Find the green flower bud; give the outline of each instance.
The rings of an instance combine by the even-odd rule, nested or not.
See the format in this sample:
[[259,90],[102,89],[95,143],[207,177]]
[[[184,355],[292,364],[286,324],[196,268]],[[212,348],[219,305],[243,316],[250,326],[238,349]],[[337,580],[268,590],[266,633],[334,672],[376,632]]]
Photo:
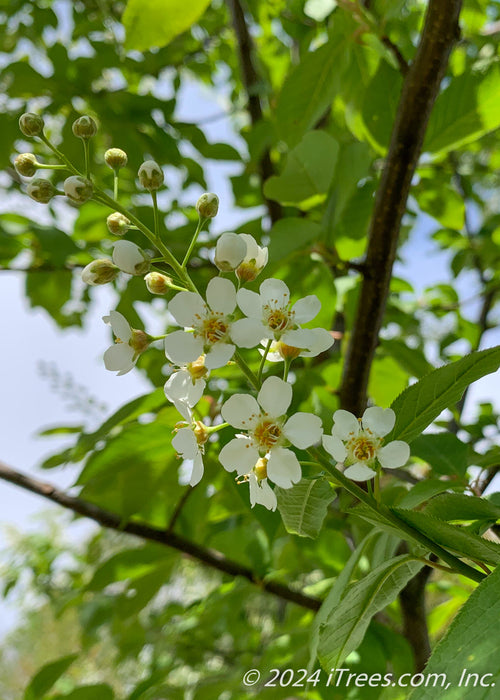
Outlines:
[[130,227],[130,220],[125,216],[119,212],[114,212],[108,216],[106,221],[108,230],[113,234],[119,236],[123,235],[127,232]]
[[218,211],[219,203],[219,199],[217,195],[213,193],[203,193],[198,200],[196,205],[196,209],[200,217],[204,219],[213,218],[217,215]]
[[104,155],[105,162],[112,170],[117,170],[126,166],[128,161],[128,157],[126,153],[121,149],[117,148],[111,148],[106,151]]
[[36,172],[38,167],[38,163],[34,154],[30,153],[24,153],[17,156],[14,161],[14,166],[19,175],[26,177],[32,177]]
[[85,115],[75,120],[72,126],[72,130],[74,135],[84,140],[87,140],[93,137],[97,132],[97,124],[89,115]]
[[163,183],[164,179],[164,175],[162,170],[156,162],[152,160],[148,160],[141,165],[138,172],[138,176],[141,186],[150,191],[159,189]]
[[79,176],[69,176],[64,182],[64,191],[67,197],[72,201],[80,204],[85,202],[91,198],[93,193],[93,186],[91,181]]
[[36,114],[32,113],[24,113],[19,120],[19,126],[21,131],[24,135],[29,137],[38,136],[43,133],[44,123],[42,117]]
[[151,272],[146,275],[144,279],[146,283],[147,288],[152,294],[163,295],[167,293],[171,287],[172,279],[166,275],[158,272]]
[[106,284],[114,280],[117,276],[119,272],[119,268],[113,264],[110,259],[97,259],[88,264],[82,271],[81,275],[83,282],[89,285],[94,286]]
[[41,178],[36,178],[29,183],[27,187],[27,193],[31,198],[40,203],[48,203],[56,193],[56,190],[49,180]]

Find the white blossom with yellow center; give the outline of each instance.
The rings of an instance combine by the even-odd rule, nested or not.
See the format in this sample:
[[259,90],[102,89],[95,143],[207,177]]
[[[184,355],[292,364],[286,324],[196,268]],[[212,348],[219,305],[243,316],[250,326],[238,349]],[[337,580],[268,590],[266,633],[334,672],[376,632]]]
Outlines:
[[204,472],[203,458],[204,450],[204,446],[208,438],[208,433],[206,427],[199,421],[194,421],[191,412],[188,412],[186,423],[179,424],[186,427],[180,427],[176,429],[176,434],[172,440],[172,445],[178,454],[186,461],[191,464],[190,486],[194,486],[200,482]]
[[210,372],[205,365],[205,357],[201,356],[193,362],[187,363],[179,367],[178,371],[173,372],[165,384],[164,389],[167,399],[173,403],[177,409],[186,420],[190,420],[190,409],[195,406],[202,397],[206,384],[206,378]]
[[389,442],[387,445],[383,445],[383,437],[390,433],[395,423],[395,413],[391,408],[383,409],[379,407],[371,407],[366,409],[360,421],[351,413],[342,409],[335,412],[333,416],[334,423],[331,435],[323,435],[323,445],[326,450],[338,463],[342,463],[347,467],[344,472],[346,476],[356,481],[367,481],[376,475],[376,461],[385,469],[391,469],[404,466],[409,459],[410,451],[408,444],[399,440]]
[[260,457],[267,457],[266,473],[270,480],[283,488],[289,488],[301,479],[301,468],[295,453],[286,447],[289,443],[300,449],[305,449],[320,440],[322,432],[321,418],[309,413],[297,413],[287,419],[286,412],[292,400],[292,386],[278,377],[272,376],[264,381],[256,399],[248,394],[235,394],[223,404],[221,411],[224,420],[234,427],[245,430],[246,434],[240,434],[223,447],[219,455],[219,460],[227,471],[236,471],[240,477],[253,471]]
[[205,353],[205,365],[209,370],[224,366],[234,354],[235,346],[231,339],[231,315],[236,306],[236,291],[232,282],[224,278],[216,277],[209,282],[206,293],[206,303],[199,294],[192,292],[179,292],[169,304],[169,310],[178,324],[192,330],[184,331],[176,331],[167,335],[165,339],[165,351],[167,356],[174,364],[181,365],[195,361],[199,356]]
[[125,374],[133,369],[139,356],[149,345],[150,339],[144,331],[133,329],[123,315],[116,311],[112,310],[109,315],[103,317],[103,321],[111,326],[114,335],[116,339],[115,344],[109,347],[105,352],[103,357],[106,369],[113,371],[117,371],[118,376]]

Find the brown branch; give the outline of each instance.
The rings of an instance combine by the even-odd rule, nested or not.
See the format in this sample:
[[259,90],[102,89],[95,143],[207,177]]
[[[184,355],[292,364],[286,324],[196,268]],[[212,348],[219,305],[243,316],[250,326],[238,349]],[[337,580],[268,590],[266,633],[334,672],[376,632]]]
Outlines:
[[153,527],[147,524],[133,521],[124,522],[120,516],[81,499],[67,494],[48,483],[34,479],[11,468],[0,462],[0,479],[32,492],[80,515],[91,519],[105,527],[133,535],[145,540],[152,541],[177,550],[202,563],[233,577],[239,576],[256,585],[264,591],[313,611],[317,611],[321,604],[320,600],[297,591],[280,582],[263,580],[251,569],[233,560],[227,558],[219,551],[197,545],[181,535]]
[[398,64],[401,73],[404,77],[409,71],[410,67],[408,63],[397,45],[387,36],[383,35],[380,40],[393,54]]
[[421,150],[429,117],[445,72],[450,52],[459,34],[458,19],[462,0],[430,0],[421,39],[413,62],[405,78],[393,128],[388,155],[377,193],[369,234],[366,261],[368,272],[363,281],[354,326],[347,353],[340,393],[341,407],[360,416],[366,403],[367,385],[385,309],[402,218],[404,213],[412,179]]
[[[248,109],[253,126],[262,119],[263,113],[259,90],[260,79],[254,62],[255,50],[254,44],[247,25],[244,12],[239,0],[227,0],[237,41],[242,75],[242,81],[248,97]],[[262,183],[274,174],[274,168],[267,148],[261,158],[259,166]],[[282,209],[280,203],[265,199],[270,218],[273,224],[282,217]]]

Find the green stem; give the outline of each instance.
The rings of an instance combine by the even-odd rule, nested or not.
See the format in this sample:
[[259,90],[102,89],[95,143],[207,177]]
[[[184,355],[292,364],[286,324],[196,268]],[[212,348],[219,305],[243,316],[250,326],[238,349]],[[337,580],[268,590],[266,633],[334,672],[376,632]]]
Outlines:
[[90,180],[90,145],[88,140],[87,139],[83,139],[84,154],[85,168],[85,177]]
[[380,505],[380,470],[377,470],[374,480],[374,497],[378,505]]
[[77,175],[81,175],[80,171],[77,170],[73,165],[48,139],[43,132],[39,137],[46,146],[56,155],[58,159],[62,161],[73,174]]
[[286,381],[287,381],[290,368],[291,364],[291,360],[289,359],[285,359],[284,362],[283,380]]
[[350,493],[386,520],[389,524],[405,533],[424,546],[449,565],[458,573],[477,582],[481,582],[485,578],[485,574],[468,565],[431,540],[425,535],[399,518],[383,504],[378,504],[362,489],[349,479],[341,472],[330,464],[318,451],[312,448],[309,452],[333,477],[335,481],[346,489]]
[[272,339],[269,339],[265,348],[262,355],[260,364],[258,372],[258,378],[259,386],[262,382],[262,376],[265,364],[266,359],[272,344]]
[[157,194],[156,190],[151,190],[151,194],[153,203],[154,221],[154,232],[157,239],[159,238],[159,217],[157,199]]
[[234,356],[235,361],[238,365],[247,378],[254,389],[258,391],[260,387],[258,379],[250,368],[240,354],[238,350],[236,350]]
[[64,164],[44,164],[37,162],[37,168],[40,169],[61,170],[68,170],[68,166]]
[[119,179],[119,169],[116,169],[112,172],[114,172],[113,185],[113,196],[116,201],[118,199]]
[[198,221],[197,227],[185,256],[182,264],[182,268],[185,269],[188,262],[192,253],[200,232],[201,232],[203,226],[207,220],[200,217]]

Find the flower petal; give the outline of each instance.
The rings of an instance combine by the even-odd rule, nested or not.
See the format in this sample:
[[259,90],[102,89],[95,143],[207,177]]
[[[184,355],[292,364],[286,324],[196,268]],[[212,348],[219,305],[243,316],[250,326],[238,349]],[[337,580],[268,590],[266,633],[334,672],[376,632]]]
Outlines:
[[380,463],[384,469],[390,469],[404,466],[407,462],[410,456],[410,449],[407,443],[403,441],[397,440],[389,443],[378,450],[377,457]]
[[233,356],[235,350],[235,346],[231,344],[220,342],[216,342],[207,353],[205,359],[205,367],[210,370],[225,366]]
[[252,471],[249,475],[249,491],[251,507],[253,508],[256,503],[264,506],[268,509],[273,511],[276,510],[277,504],[277,499],[275,494],[268,482],[267,479],[263,479],[259,482]]
[[112,256],[113,262],[119,269],[133,275],[137,274],[136,270],[136,266],[144,265],[145,259],[140,248],[132,242],[127,240],[120,240],[115,243]]
[[267,467],[267,472],[269,479],[279,486],[286,489],[291,487],[301,479],[301,468],[298,460],[295,454],[291,450],[284,448],[278,447],[271,450]]
[[192,292],[180,292],[169,302],[168,309],[178,324],[184,327],[193,327],[200,319],[205,317],[207,310],[206,306],[202,298],[199,294]]
[[347,468],[344,472],[344,475],[353,480],[358,481],[366,481],[372,479],[376,475],[375,471],[369,468],[363,463],[355,463]]
[[353,414],[343,409],[338,409],[333,415],[334,424],[332,430],[332,435],[344,440],[348,439],[350,436],[358,434],[360,429],[359,422]]
[[247,430],[251,429],[255,424],[260,416],[260,408],[255,398],[248,394],[233,394],[223,405],[221,409],[221,414],[225,421],[234,427]]
[[178,431],[172,440],[172,445],[176,451],[186,459],[194,459],[200,450],[195,436],[192,430],[186,427],[178,430]]
[[113,371],[119,371],[123,374],[131,370],[135,366],[134,357],[135,353],[131,346],[126,343],[118,343],[109,347],[105,352],[103,358],[106,369]]
[[207,286],[206,295],[208,305],[213,311],[217,311],[227,315],[232,313],[236,306],[236,290],[234,285],[230,280],[220,277],[216,277],[211,279]]
[[283,433],[293,445],[301,449],[309,447],[320,440],[322,433],[322,423],[321,418],[310,413],[298,412],[289,418],[283,429]]
[[248,473],[255,465],[259,458],[259,454],[257,450],[254,446],[250,438],[240,437],[232,440],[224,446],[219,454],[219,460],[225,469],[230,472],[236,470],[239,476]]
[[333,344],[335,342],[333,336],[325,329],[321,328],[309,329],[313,339],[307,350],[301,351],[301,356],[306,357],[315,357],[330,348]]
[[109,316],[103,317],[103,320],[111,326],[114,336],[126,344],[132,336],[132,330],[126,318],[119,312],[113,310],[109,312]]
[[172,402],[179,401],[185,401],[188,405],[193,406],[199,401],[203,393],[206,383],[203,379],[196,380],[194,383],[189,372],[185,370],[181,370],[172,374],[165,384],[164,389],[166,397]]
[[256,293],[243,288],[237,292],[237,302],[239,307],[244,314],[249,317],[258,319],[262,319],[262,308],[260,296]]
[[278,417],[286,413],[292,399],[292,388],[290,384],[275,376],[271,376],[264,381],[258,395],[257,399],[260,405],[266,413],[273,417]]
[[188,401],[178,400],[177,399],[172,401],[176,409],[184,419],[187,423],[191,423],[193,419],[192,411],[187,402]]
[[395,422],[395,414],[393,410],[389,408],[385,409],[378,407],[371,407],[366,409],[362,417],[362,424],[364,429],[369,429],[376,437],[382,437],[388,434],[394,426]]
[[193,467],[189,483],[193,487],[198,484],[203,476],[204,470],[203,460],[202,456],[199,452],[194,458],[193,463]]
[[260,319],[250,318],[245,318],[235,321],[232,325],[230,331],[231,338],[238,347],[247,348],[252,348],[258,345],[261,341],[261,340],[269,335],[267,329],[262,323]]
[[292,311],[295,315],[295,321],[299,324],[308,322],[314,318],[319,312],[321,308],[321,303],[316,295],[310,295],[298,300],[292,307]]
[[310,329],[297,329],[295,330],[289,330],[284,332],[280,339],[284,343],[287,345],[305,350],[309,349],[313,344],[315,339]]
[[282,308],[288,306],[290,299],[290,294],[287,285],[281,280],[273,278],[267,278],[260,286],[260,292],[261,302],[263,306],[269,304],[273,306],[273,308]]
[[199,337],[195,337],[193,333],[182,331],[175,331],[166,336],[165,341],[165,351],[167,358],[171,360],[174,364],[182,365],[190,362],[194,362],[203,352],[203,340]]
[[323,435],[322,441],[324,449],[338,462],[342,462],[346,459],[347,455],[347,451],[342,441],[339,437],[332,435]]

